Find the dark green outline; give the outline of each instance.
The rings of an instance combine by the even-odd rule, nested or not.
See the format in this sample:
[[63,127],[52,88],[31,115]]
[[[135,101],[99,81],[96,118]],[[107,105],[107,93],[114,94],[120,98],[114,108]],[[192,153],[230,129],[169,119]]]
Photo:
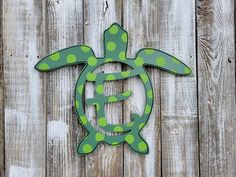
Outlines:
[[[127,142],[130,148],[136,152],[142,154],[147,154],[149,150],[147,143],[140,134],[140,132],[147,122],[152,111],[154,98],[153,86],[152,86],[150,78],[145,68],[147,65],[156,67],[162,70],[173,74],[180,75],[186,75],[191,73],[191,69],[187,66],[181,61],[173,56],[159,50],[150,48],[145,48],[141,49],[136,53],[135,58],[127,58],[128,38],[128,34],[118,23],[113,23],[109,28],[104,31],[103,39],[104,51],[104,57],[96,57],[93,50],[89,46],[85,45],[78,45],[63,49],[59,51],[47,56],[40,61],[35,65],[35,69],[46,72],[58,69],[63,67],[70,66],[77,64],[86,64],[82,71],[76,83],[75,94],[74,101],[75,99],[75,105],[78,102],[79,106],[78,109],[76,106],[76,112],[79,118],[81,125],[86,129],[88,133],[83,137],[78,146],[78,153],[83,155],[85,154],[92,153],[101,142],[114,146],[122,143]],[[91,136],[101,132],[99,132],[92,126],[86,116],[82,119],[81,113],[85,114],[85,110],[84,110],[81,102],[76,101],[82,99],[80,96],[84,93],[84,86],[81,95],[77,95],[80,80],[82,80],[84,85],[85,85],[87,78],[81,78],[81,75],[84,75],[84,72],[88,70],[87,73],[91,73],[98,67],[106,63],[105,61],[108,55],[113,59],[112,63],[116,62],[125,64],[134,69],[130,70],[131,71],[136,69],[140,67],[141,71],[135,75],[140,77],[143,83],[145,89],[146,99],[146,104],[142,117],[141,115],[138,121],[136,117],[136,119],[131,121],[134,125],[131,126],[129,130],[123,131],[123,134],[114,136],[108,135],[101,133],[106,140],[102,140],[98,141],[94,140],[91,140],[91,144],[92,150],[88,152],[79,152],[80,144],[81,146],[85,139],[88,136],[93,139],[96,137]],[[132,135],[134,139],[133,141],[138,138],[143,141],[138,141],[133,144],[138,145],[137,143],[144,142],[147,148],[145,152],[138,151],[132,146],[133,142],[130,145],[125,139],[125,135]],[[106,47],[106,43],[108,39],[114,39],[110,42],[117,47],[117,50],[108,52],[108,50]],[[127,42],[121,42],[121,34],[125,33],[127,37]],[[114,27],[117,29],[116,35],[109,33],[109,30]],[[119,59],[120,52],[124,53],[124,60]],[[119,140],[118,144],[114,145],[115,144],[109,143],[114,140]],[[141,63],[136,63],[139,65],[135,67],[135,62],[138,57]],[[141,75],[144,74],[147,83],[143,82]],[[116,125],[124,128],[128,124],[118,124]],[[59,55],[59,59],[52,58],[56,53]],[[147,92],[151,90],[151,98],[147,98],[149,97]],[[121,76],[124,78],[129,78],[129,76]],[[95,99],[96,101],[96,95],[99,98],[99,94],[96,93]],[[85,127],[83,120],[87,122]],[[103,82],[107,80],[102,80],[98,82]],[[100,102],[103,106],[105,102]],[[145,113],[148,105],[148,111]],[[142,124],[142,128],[138,127]],[[67,63],[69,59],[70,63]],[[83,50],[86,48],[86,51]],[[68,58],[70,55],[70,59]],[[89,57],[93,57],[92,59]],[[105,112],[104,117],[105,119]]]

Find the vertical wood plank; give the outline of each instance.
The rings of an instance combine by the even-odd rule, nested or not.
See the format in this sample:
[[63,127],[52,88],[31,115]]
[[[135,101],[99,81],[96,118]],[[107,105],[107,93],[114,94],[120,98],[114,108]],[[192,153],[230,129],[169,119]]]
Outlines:
[[[94,51],[96,56],[103,56],[103,33],[113,22],[121,23],[121,0],[107,0],[101,1],[93,0],[85,1],[84,8],[84,24],[85,22],[84,34],[85,44],[90,46]],[[100,144],[92,154],[86,156],[86,176],[107,176],[118,177],[123,176],[123,146],[112,147],[106,144]],[[122,123],[122,103],[115,103],[113,104],[106,104],[106,114],[109,123]],[[105,94],[110,95],[116,94],[122,92],[122,83],[118,83],[116,81],[112,82],[105,83]],[[97,72],[114,72],[121,71],[121,65],[117,64],[110,63],[105,65],[98,68]],[[94,107],[87,107],[86,113],[91,122],[95,125],[97,125],[97,120],[95,112]],[[89,83],[86,86],[86,92],[85,94],[86,98],[93,97],[94,87],[93,89],[93,84]]]
[[[158,70],[153,68],[147,68],[153,86],[155,99],[154,102],[154,106],[152,110],[152,113],[147,124],[141,132],[141,134],[147,142],[149,146],[149,154],[145,155],[141,155],[134,152],[129,149],[127,145],[125,145],[124,158],[124,176],[147,176],[152,177],[161,176],[161,149],[160,108],[160,74]],[[128,56],[133,58],[137,51],[144,47],[148,47],[159,48],[159,33],[158,35],[159,29],[159,7],[158,3],[150,0],[145,1],[125,0],[123,5],[124,9],[124,27],[127,31],[129,35],[128,43]],[[137,113],[141,115],[144,109],[145,103],[144,89],[142,83],[139,78],[135,77],[127,80],[124,84],[124,90],[132,90],[134,96],[133,96],[125,102],[124,109],[124,116],[125,122],[130,122],[130,117],[131,113]]]
[[5,158],[6,168],[6,176],[12,177],[25,176],[45,177],[45,125],[46,121],[44,115],[45,111],[43,98],[44,94],[43,89],[43,77],[34,68],[35,63],[38,61],[38,58],[44,55],[44,24],[43,1],[25,0],[3,0],[3,28],[4,72],[4,94],[5,98],[4,102],[5,106],[5,146],[6,154]]
[[3,18],[2,17],[3,13],[2,8],[3,10],[3,3],[4,2],[0,1],[0,176],[4,176],[5,169],[4,154],[5,156],[4,147],[4,112],[4,97],[3,92],[4,86],[3,79],[4,81],[3,68],[3,45],[2,22]]
[[199,78],[199,100],[200,134],[200,162],[201,176],[217,177],[230,176],[236,176],[236,170],[235,166],[236,162],[236,121],[235,117],[236,113],[236,107],[235,100],[236,96],[235,83],[235,21],[234,16],[235,6],[235,1],[231,0],[217,0],[213,1],[198,1],[198,52],[199,60],[198,64]]
[[[75,85],[82,68],[81,66],[71,66],[73,67],[64,68],[51,72],[47,74],[47,118],[47,177],[67,177],[78,176],[83,177],[85,173],[84,168],[84,157],[78,156],[76,151],[78,140],[82,135],[82,128],[78,123],[78,119],[75,113],[74,100],[74,93]],[[75,45],[83,43],[83,5],[82,0],[77,1],[71,0],[62,1],[60,0],[48,0],[47,5],[46,18],[47,44],[48,49],[47,54],[51,53],[55,51]]]
[[186,176],[190,176],[194,177],[199,176],[198,151],[198,129],[197,106],[197,95],[196,62],[196,52],[195,29],[195,0],[160,0],[160,37],[160,49],[175,56],[192,68],[192,74],[188,76],[180,77],[170,74],[162,72],[161,75],[161,108],[162,130],[162,172],[164,177]]

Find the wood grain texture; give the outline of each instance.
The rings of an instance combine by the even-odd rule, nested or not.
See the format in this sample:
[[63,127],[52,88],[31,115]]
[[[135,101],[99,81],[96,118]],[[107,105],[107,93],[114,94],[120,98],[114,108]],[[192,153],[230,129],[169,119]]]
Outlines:
[[[73,67],[64,68],[51,72],[47,74],[47,93],[46,97],[47,107],[47,177],[67,177],[78,176],[83,177],[85,174],[85,166],[84,157],[78,156],[76,150],[78,141],[82,136],[82,127],[78,123],[78,119],[75,114],[74,99],[74,92],[75,86],[78,76],[82,69],[82,66],[71,66]],[[83,43],[83,4],[81,0],[77,1],[71,0],[61,1],[47,0],[46,18],[47,22],[46,24],[47,54],[51,53],[55,51],[75,45]]]
[[[135,177],[143,176],[154,177],[235,177],[236,173],[236,82],[235,43],[235,0],[101,0],[2,0],[0,4],[0,131],[0,176],[13,177]],[[74,100],[74,90],[76,81],[84,66],[75,66],[64,68],[45,74],[39,72],[34,69],[36,62],[46,55],[58,50],[78,44],[85,44],[91,46],[97,56],[103,56],[103,32],[114,22],[120,23],[129,34],[128,57],[134,57],[137,51],[144,47],[150,47],[162,50],[175,56],[192,68],[192,74],[184,77],[175,76],[151,67],[146,68],[154,88],[154,106],[148,123],[141,132],[149,147],[149,155],[140,155],[130,150],[126,144],[114,147],[101,143],[93,153],[85,156],[79,156],[76,151],[77,145],[85,133],[75,113]],[[142,83],[138,78],[132,78],[121,82],[117,81],[105,83],[105,94],[111,95],[130,90],[135,94],[124,102],[107,104],[105,109],[109,123],[123,123],[129,122],[131,113],[142,113],[145,101]],[[98,68],[96,72],[113,72],[129,69],[119,64],[109,63]],[[97,126],[96,114],[93,106],[86,106],[86,113],[93,125]],[[94,96],[94,84],[86,83],[85,98]]]
[[195,177],[199,176],[198,153],[198,133],[197,102],[197,92],[196,57],[195,24],[195,0],[160,0],[160,24],[159,22],[160,30],[160,49],[177,57],[186,64],[192,68],[192,75],[181,77],[176,76],[163,72],[161,74],[161,96],[162,146],[162,175],[166,177],[188,176]]
[[0,3],[0,176],[4,176],[5,172],[5,162],[4,155],[5,157],[4,144],[4,94],[4,86],[3,79],[4,81],[3,66],[3,38],[2,29],[3,31],[2,24],[3,26],[2,22],[3,4],[1,0]]
[[218,177],[228,176],[231,177],[236,176],[236,128],[236,105],[235,100],[236,96],[235,83],[235,31],[234,6],[235,2],[232,0],[216,0],[214,1],[198,1],[198,54],[199,58],[198,62],[199,80],[199,112],[200,122],[199,127],[200,143],[200,162],[201,176]]
[[35,63],[39,60],[38,57],[44,55],[44,45],[43,41],[44,37],[43,21],[44,23],[43,12],[43,1],[25,0],[3,0],[3,28],[4,72],[4,86],[5,132],[5,153],[6,175],[7,177],[30,176],[44,177],[46,165],[45,162],[45,142],[46,138],[45,131],[45,125],[46,121],[44,115],[45,111],[43,98],[44,94],[43,89],[44,91],[43,77],[34,68]]
[[[84,30],[84,39],[85,44],[90,46],[94,51],[96,56],[103,56],[103,33],[112,23],[116,22],[121,23],[121,0],[109,0],[103,1],[89,0],[85,1],[84,8],[84,21],[85,25]],[[112,147],[106,144],[99,144],[96,150],[91,154],[86,156],[86,176],[90,177],[97,176],[107,176],[118,177],[123,176],[123,146]],[[107,104],[105,109],[107,118],[109,123],[122,123],[122,103],[118,103]],[[105,83],[105,95],[111,95],[116,94],[122,92],[122,83],[114,81]],[[102,66],[97,69],[97,72],[102,72],[102,71],[111,73],[117,71],[121,71],[121,65],[117,64],[110,63]],[[94,111],[94,107],[86,107],[86,113],[93,125],[97,125],[96,115]],[[94,93],[94,88],[93,84],[89,83],[86,86],[86,92],[85,94],[86,98],[93,97]]]
[[[159,70],[152,68],[146,68],[153,84],[154,94],[155,99],[154,104],[151,115],[148,122],[145,126],[141,132],[141,134],[147,142],[149,146],[149,155],[142,155],[135,153],[125,144],[124,159],[124,176],[131,176],[135,177],[140,176],[145,176],[154,177],[161,176],[161,147],[160,110],[160,75]],[[129,35],[128,53],[128,57],[134,58],[136,54],[141,48],[148,47],[159,48],[159,36],[158,32],[159,28],[157,27],[158,21],[158,11],[159,7],[157,3],[153,3],[152,1],[145,1],[125,0],[123,6],[124,20],[123,24]],[[126,101],[124,107],[124,116],[125,122],[130,122],[130,117],[131,113],[137,113],[142,115],[145,105],[145,101],[144,88],[141,81],[138,77],[127,79],[127,81],[124,84],[124,90],[132,90],[133,96]]]

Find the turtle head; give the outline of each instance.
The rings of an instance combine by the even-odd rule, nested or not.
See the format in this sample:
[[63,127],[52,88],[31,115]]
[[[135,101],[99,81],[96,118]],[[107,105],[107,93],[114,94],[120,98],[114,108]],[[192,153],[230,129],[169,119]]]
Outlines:
[[58,52],[53,53],[48,56],[44,58],[35,65],[35,69],[40,70],[38,71],[46,72],[58,69],[64,67],[73,65],[78,64],[83,64],[81,63],[87,64],[87,62],[93,60],[95,57],[93,50],[89,47],[85,45],[77,45],[62,50],[56,51]]
[[142,49],[137,53],[136,58],[134,61],[136,65],[140,65],[142,64],[143,66],[148,65],[153,66],[165,71],[169,72],[173,74],[180,75],[187,75],[191,73],[191,69],[177,58],[159,50],[148,48],[144,48],[146,49]]
[[126,57],[127,44],[128,40],[128,34],[119,24],[115,23],[113,23],[108,29],[104,31],[104,36],[103,34],[104,42],[104,54],[106,58],[110,58],[115,59],[121,58],[121,59]]

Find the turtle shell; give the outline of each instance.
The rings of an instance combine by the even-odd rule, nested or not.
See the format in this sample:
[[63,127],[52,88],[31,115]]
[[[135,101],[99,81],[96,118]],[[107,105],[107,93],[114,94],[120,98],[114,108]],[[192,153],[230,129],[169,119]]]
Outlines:
[[[146,71],[142,66],[138,67],[133,60],[118,61],[121,63],[126,64],[133,69],[127,71],[111,73],[94,73],[93,71],[101,65],[107,62],[114,62],[108,58],[98,58],[97,62],[95,66],[88,65],[81,73],[77,82],[75,92],[75,100],[76,108],[80,122],[86,129],[89,132],[81,142],[78,150],[80,154],[89,153],[95,148],[99,142],[105,142],[111,145],[117,145],[121,143],[126,142],[134,149],[139,152],[147,153],[147,146],[143,139],[140,137],[139,132],[144,126],[148,119],[151,112],[152,107],[153,103],[153,91],[151,83],[148,75]],[[132,91],[127,91],[114,95],[104,96],[104,89],[103,85],[105,81],[110,81],[126,79],[137,76],[141,78],[145,91],[146,101],[145,108],[142,116],[134,113],[131,118],[131,122],[124,124],[108,124],[106,118],[104,109],[104,105],[113,102],[121,101],[126,99],[132,95]],[[97,120],[99,127],[105,131],[114,132],[119,132],[119,135],[108,135],[96,129],[89,121],[85,114],[82,96],[85,89],[84,88],[85,83],[89,81],[90,82],[95,82],[95,94],[94,98],[90,98],[85,100],[86,105],[96,105]],[[142,142],[142,146],[138,145]]]

